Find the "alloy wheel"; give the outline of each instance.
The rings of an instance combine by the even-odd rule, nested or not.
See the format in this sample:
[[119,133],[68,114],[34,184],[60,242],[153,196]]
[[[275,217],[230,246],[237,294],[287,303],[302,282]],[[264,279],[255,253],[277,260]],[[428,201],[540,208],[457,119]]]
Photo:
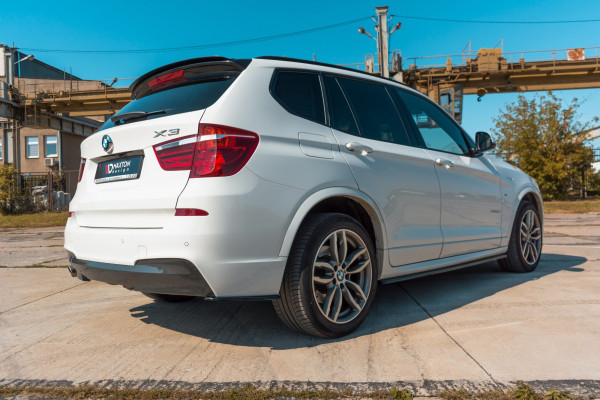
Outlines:
[[312,286],[314,298],[322,315],[330,322],[338,324],[348,323],[359,315],[367,302],[371,285],[372,273],[372,262],[367,247],[359,235],[348,229],[340,229],[331,233],[322,243],[315,258],[312,270]]
[[530,265],[535,264],[540,256],[541,248],[541,227],[538,216],[534,211],[530,209],[525,212],[521,220],[520,233],[520,244],[521,254],[524,260]]

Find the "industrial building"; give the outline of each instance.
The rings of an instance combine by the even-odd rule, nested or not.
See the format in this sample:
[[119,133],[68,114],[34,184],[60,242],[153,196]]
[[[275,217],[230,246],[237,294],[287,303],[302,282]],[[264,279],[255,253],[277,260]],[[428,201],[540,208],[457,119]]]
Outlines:
[[[92,134],[103,121],[103,117],[80,118],[63,115],[59,119],[43,121],[44,124],[29,124],[23,126],[13,120],[0,119],[0,164],[10,164],[23,173],[46,173],[50,171],[75,171],[79,169],[80,157],[79,146],[86,137]],[[0,62],[0,75],[12,79],[6,79],[8,86],[2,89],[22,95],[65,91],[96,89],[102,84],[97,81],[86,81],[20,52],[0,45],[5,63]]]

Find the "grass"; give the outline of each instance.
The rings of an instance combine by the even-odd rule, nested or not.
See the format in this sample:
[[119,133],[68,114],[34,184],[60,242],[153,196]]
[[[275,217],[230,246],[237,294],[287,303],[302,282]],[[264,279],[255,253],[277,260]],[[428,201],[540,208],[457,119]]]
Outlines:
[[592,212],[600,212],[600,199],[595,199],[591,200],[585,200],[563,201],[544,201],[544,213],[559,213],[576,214]]
[[[297,391],[280,388],[268,390],[261,390],[249,385],[242,388],[205,392],[167,388],[161,389],[114,388],[108,389],[95,386],[84,385],[69,387],[34,387],[30,386],[8,387],[0,387],[0,397],[24,395],[42,396],[47,399],[94,399],[117,400],[160,400],[200,399],[215,400],[219,399],[234,400],[267,400],[281,398],[312,399],[346,399],[351,398],[352,392],[334,391],[327,389],[317,390]],[[382,399],[387,397],[368,397]]]
[[3,265],[0,265],[0,268],[11,268],[15,269],[20,268],[66,268],[69,266],[67,265],[54,265],[36,264],[32,264],[34,265],[19,266],[15,267],[11,267]]
[[[377,391],[365,393],[355,393],[350,390],[338,391],[329,389],[313,390],[292,390],[284,388],[274,388],[267,390],[262,390],[250,385],[239,388],[205,392],[170,388],[156,389],[116,388],[106,388],[90,385],[78,386],[0,386],[0,398],[20,396],[39,396],[46,399],[66,399],[143,400],[159,400],[201,399],[214,400],[222,399],[229,400],[267,400],[284,398],[297,399],[375,399],[380,400],[387,399],[412,400],[414,396],[411,392],[395,388],[385,391]],[[444,400],[579,400],[566,392],[551,390],[545,393],[537,391],[520,381],[515,388],[504,390],[493,390],[481,392],[470,392],[463,390],[442,391],[437,395]]]
[[68,218],[68,212],[44,212],[29,214],[7,215],[0,215],[0,228],[37,228],[44,227],[65,226]]

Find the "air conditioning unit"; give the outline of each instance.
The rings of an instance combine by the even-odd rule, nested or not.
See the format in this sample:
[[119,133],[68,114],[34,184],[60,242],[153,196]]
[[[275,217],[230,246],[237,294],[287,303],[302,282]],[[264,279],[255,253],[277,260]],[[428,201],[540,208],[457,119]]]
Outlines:
[[45,158],[44,161],[45,166],[50,166],[51,168],[54,164],[54,159],[52,158]]

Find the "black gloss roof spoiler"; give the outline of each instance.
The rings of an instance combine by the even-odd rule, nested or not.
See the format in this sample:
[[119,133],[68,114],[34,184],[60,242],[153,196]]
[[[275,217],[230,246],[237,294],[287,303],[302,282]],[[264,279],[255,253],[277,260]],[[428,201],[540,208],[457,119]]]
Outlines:
[[211,68],[209,67],[213,66],[215,70],[222,71],[226,70],[238,72],[242,71],[248,66],[252,59],[230,59],[225,57],[215,56],[211,56],[207,57],[204,57],[188,59],[165,65],[150,71],[136,79],[129,87],[129,90],[134,98],[144,97],[139,95],[147,91],[141,87],[141,84],[150,80],[150,79],[173,70],[190,68],[196,66],[206,67],[206,71],[210,72]]
[[[155,69],[143,75],[137,79],[130,85],[129,89],[134,99],[142,97],[149,92],[140,85],[155,77],[173,70],[189,68],[196,66],[206,67],[206,72],[214,71],[219,72],[228,71],[240,73],[251,63],[252,59],[233,59],[220,56],[210,56],[204,57],[188,59],[165,65]],[[328,67],[350,72],[362,74],[388,81],[392,80],[394,82],[403,85],[405,85],[390,78],[386,78],[363,71],[336,65],[300,59],[272,56],[260,56],[253,59],[274,60],[292,62]]]

